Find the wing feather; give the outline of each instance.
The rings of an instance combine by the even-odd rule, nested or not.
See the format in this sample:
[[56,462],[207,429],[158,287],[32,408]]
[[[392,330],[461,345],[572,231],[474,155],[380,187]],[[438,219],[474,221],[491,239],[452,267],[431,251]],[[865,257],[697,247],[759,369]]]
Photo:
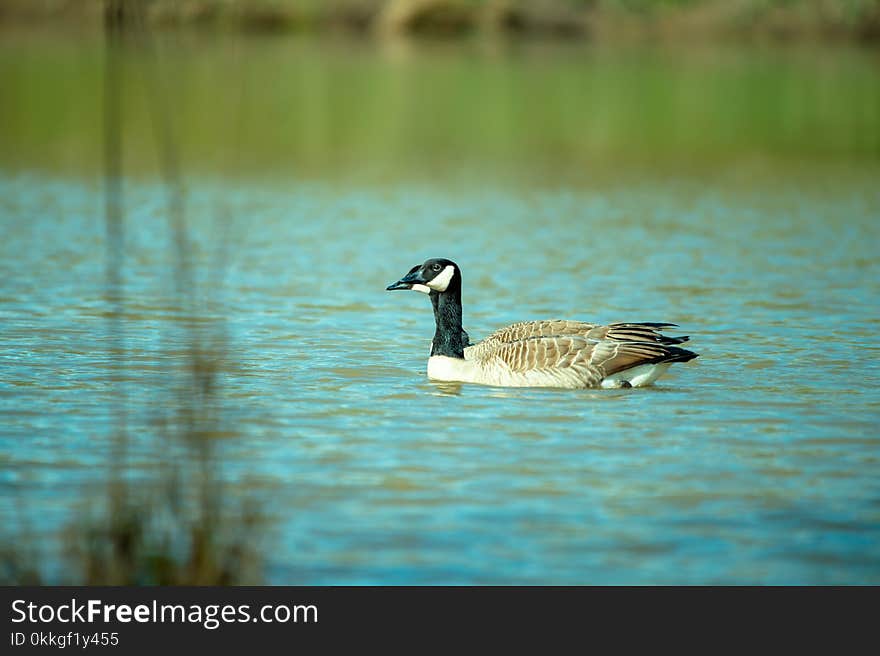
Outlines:
[[644,323],[614,323],[605,325],[576,321],[555,319],[518,322],[495,331],[485,338],[481,343],[494,342],[511,342],[527,338],[564,335],[578,335],[596,340],[608,338],[624,341],[653,341],[672,344],[686,341],[688,337],[667,337],[660,332],[663,327],[676,327],[676,324]]
[[697,354],[674,345],[687,341],[687,337],[668,337],[659,332],[663,328],[674,324],[638,323],[623,323],[600,325],[574,321],[546,320],[513,324],[494,332],[483,341],[465,350],[466,359],[478,361],[483,367],[499,367],[517,374],[532,373],[550,376],[576,376],[586,386],[596,386],[604,377],[644,364],[684,361],[694,358]]

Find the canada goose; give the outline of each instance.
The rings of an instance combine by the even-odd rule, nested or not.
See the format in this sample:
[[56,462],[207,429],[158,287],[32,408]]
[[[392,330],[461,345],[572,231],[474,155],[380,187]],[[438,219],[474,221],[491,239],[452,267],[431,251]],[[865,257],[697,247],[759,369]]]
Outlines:
[[675,362],[686,362],[699,355],[676,345],[688,340],[688,336],[670,337],[660,334],[662,329],[676,326],[669,323],[618,323],[603,325],[563,320],[542,320],[516,323],[496,331],[480,342],[470,345],[467,333],[462,329],[461,276],[459,267],[447,258],[432,258],[414,267],[400,280],[388,286],[387,290],[411,290],[429,294],[433,307],[436,327],[427,368],[428,378],[441,381],[468,382],[499,386],[520,387],[606,388],[639,387],[651,384]]

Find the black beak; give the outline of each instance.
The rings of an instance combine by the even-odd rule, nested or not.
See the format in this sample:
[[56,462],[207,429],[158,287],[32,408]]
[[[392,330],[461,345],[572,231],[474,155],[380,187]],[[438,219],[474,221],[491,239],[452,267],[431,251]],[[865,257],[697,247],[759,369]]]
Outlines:
[[424,284],[426,281],[422,275],[420,267],[414,267],[409,273],[399,280],[386,288],[387,291],[400,290],[410,290],[414,284]]

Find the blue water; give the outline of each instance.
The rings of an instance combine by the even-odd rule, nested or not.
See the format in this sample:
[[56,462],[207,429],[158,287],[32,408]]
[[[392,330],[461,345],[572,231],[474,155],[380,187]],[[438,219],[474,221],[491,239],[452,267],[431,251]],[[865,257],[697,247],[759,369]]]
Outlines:
[[[229,499],[256,498],[267,517],[265,577],[271,583],[327,584],[492,583],[880,583],[880,368],[876,335],[880,324],[880,195],[868,183],[712,185],[681,179],[579,188],[515,187],[455,188],[402,183],[380,186],[190,182],[185,189],[193,295],[177,293],[175,254],[162,186],[147,182],[127,183],[121,346],[109,333],[102,186],[78,179],[9,172],[0,177],[0,463],[0,521],[16,535],[34,537],[48,579],[63,580],[63,529],[101,500],[106,476],[114,471],[113,441],[122,406],[130,438],[127,477],[146,483],[163,461],[187,451],[161,437],[175,422],[175,400],[185,388],[188,344],[194,329],[207,341],[218,373],[213,434]],[[676,321],[701,358],[674,368],[652,389],[590,391],[531,390],[433,384],[423,374],[434,321],[424,295],[384,292],[384,287],[431,255],[453,258],[463,270],[465,325],[473,339],[518,319]]]

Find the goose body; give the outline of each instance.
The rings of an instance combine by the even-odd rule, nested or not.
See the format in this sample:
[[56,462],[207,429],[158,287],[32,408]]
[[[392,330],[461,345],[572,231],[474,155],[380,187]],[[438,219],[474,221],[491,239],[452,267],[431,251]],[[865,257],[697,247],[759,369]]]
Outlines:
[[662,334],[661,329],[675,326],[668,323],[618,323],[603,325],[567,320],[541,320],[515,323],[494,332],[478,343],[470,345],[468,334],[462,329],[461,275],[457,265],[449,260],[435,257],[411,269],[409,273],[386,289],[409,289],[429,294],[433,305],[436,329],[427,368],[428,378],[440,381],[463,382],[508,387],[557,387],[562,388],[639,387],[652,384],[675,362],[685,362],[697,357],[696,353],[680,347],[689,337],[670,337]]

